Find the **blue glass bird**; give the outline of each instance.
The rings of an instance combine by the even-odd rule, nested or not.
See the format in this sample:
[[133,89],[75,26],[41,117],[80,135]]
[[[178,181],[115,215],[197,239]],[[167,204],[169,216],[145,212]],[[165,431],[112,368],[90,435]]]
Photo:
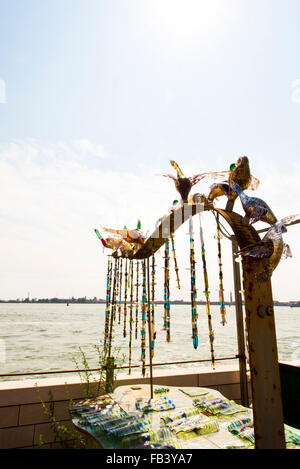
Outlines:
[[256,275],[258,281],[264,282],[269,279],[282,258],[292,257],[290,247],[283,242],[282,234],[288,231],[287,230],[286,226],[297,217],[300,215],[291,215],[293,216],[286,217],[272,225],[271,227],[261,241],[247,246],[236,253],[236,255],[247,256],[259,259],[264,259],[264,269]]
[[238,184],[233,182],[229,185],[239,197],[242,205],[245,212],[244,223],[254,224],[258,221],[262,221],[271,225],[275,224],[278,220],[266,202],[259,198],[255,197],[251,197],[245,194]]

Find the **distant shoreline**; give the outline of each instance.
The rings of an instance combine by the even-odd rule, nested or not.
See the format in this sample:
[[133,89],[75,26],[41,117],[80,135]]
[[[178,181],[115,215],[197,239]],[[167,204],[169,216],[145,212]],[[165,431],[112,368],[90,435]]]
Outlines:
[[[45,299],[28,299],[23,300],[0,300],[0,305],[1,303],[28,304],[106,304],[106,300],[102,299],[91,299],[83,298],[61,299],[57,298]],[[300,307],[300,301],[295,301],[283,302],[274,300],[274,306],[279,306]],[[190,305],[191,301],[175,300],[170,302],[171,305]],[[235,301],[231,302],[225,302],[225,306],[235,306]],[[164,300],[158,300],[154,302],[157,305],[164,305]],[[197,301],[196,304],[199,305],[206,305],[206,301]],[[211,301],[210,304],[213,305],[218,305],[221,304],[217,301]],[[242,303],[244,304],[244,300]]]

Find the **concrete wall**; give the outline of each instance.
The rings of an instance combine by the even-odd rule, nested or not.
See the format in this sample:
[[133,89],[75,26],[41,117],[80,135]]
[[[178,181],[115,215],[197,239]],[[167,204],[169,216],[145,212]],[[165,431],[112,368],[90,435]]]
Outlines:
[[[49,418],[43,412],[40,397],[47,406],[52,406],[55,418],[69,429],[74,430],[68,411],[68,406],[70,397],[74,400],[80,399],[84,396],[79,376],[61,378],[19,381],[12,381],[0,383],[0,449],[31,448],[40,448],[40,436],[41,434],[45,448],[61,448],[61,443],[57,440],[49,422]],[[179,368],[170,370],[154,370],[154,384],[174,386],[199,386],[212,388],[218,390],[226,397],[240,403],[239,369],[235,366],[220,366],[214,371],[210,368],[197,368],[187,369]],[[139,372],[130,376],[126,374],[119,374],[116,383],[116,387],[125,385],[149,382],[142,378]],[[40,395],[39,397],[35,383],[38,387]],[[48,397],[51,391],[52,398]]]

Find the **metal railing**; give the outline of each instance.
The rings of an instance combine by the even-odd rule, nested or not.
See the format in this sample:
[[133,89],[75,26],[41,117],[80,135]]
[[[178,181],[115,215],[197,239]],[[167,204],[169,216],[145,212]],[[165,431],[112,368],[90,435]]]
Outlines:
[[[92,372],[101,371],[101,368],[94,368],[90,369],[85,369],[65,370],[28,372],[22,373],[18,373],[0,374],[0,378],[7,377],[31,376],[42,375],[65,374],[69,373]],[[195,363],[199,363],[210,362],[212,359],[203,359],[200,360],[176,361],[172,362],[152,363],[152,366],[163,366],[184,364]],[[239,359],[241,355],[236,355],[231,357],[226,357],[216,358],[215,361],[222,361]],[[125,365],[123,366],[117,366],[114,368],[120,370],[123,369],[128,369],[130,365]],[[140,368],[142,365],[131,365],[131,368]],[[144,366],[150,367],[149,363]]]

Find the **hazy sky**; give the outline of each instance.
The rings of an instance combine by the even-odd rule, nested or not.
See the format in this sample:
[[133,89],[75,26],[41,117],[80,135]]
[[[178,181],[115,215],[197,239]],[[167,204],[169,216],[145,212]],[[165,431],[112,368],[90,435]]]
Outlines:
[[[0,250],[0,298],[25,298],[29,291],[31,297],[105,296],[106,255],[92,230],[97,226],[135,227],[137,219],[141,218],[143,230],[151,232],[157,219],[166,212],[177,195],[172,181],[157,175],[173,172],[168,159],[175,159],[187,175],[209,170],[226,170],[241,154],[249,157],[252,173],[262,182],[255,194],[267,201],[278,218],[300,212],[299,192],[300,176],[300,54],[300,0],[223,0],[219,1],[129,0],[0,0]],[[300,299],[298,284],[300,266],[299,225],[289,229],[284,239],[291,247],[293,258],[281,262],[273,275],[273,296],[279,300]],[[189,298],[189,243],[186,224],[175,238],[183,290],[176,290],[174,273],[171,268],[172,289],[171,298]],[[212,214],[205,214],[203,221],[212,298],[218,298],[217,248]],[[231,245],[223,240],[225,296],[233,289]],[[198,298],[203,300],[203,285],[198,238],[198,221],[194,220],[198,266],[197,272]],[[200,182],[194,189],[206,194],[210,182]],[[157,259],[159,278],[162,273],[163,252]],[[158,281],[158,297],[162,298],[162,281]],[[224,208],[226,200],[221,197],[216,205]],[[238,202],[235,210],[243,212]]]

